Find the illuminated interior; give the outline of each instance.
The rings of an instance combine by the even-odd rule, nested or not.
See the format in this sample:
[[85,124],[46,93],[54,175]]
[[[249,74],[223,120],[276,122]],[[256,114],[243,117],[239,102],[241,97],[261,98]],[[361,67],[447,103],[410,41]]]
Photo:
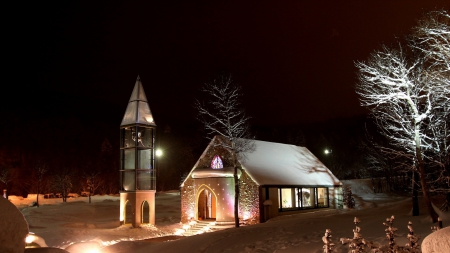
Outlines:
[[278,203],[278,207],[280,211],[285,211],[303,209],[312,208],[329,207],[329,203],[328,188],[304,187],[306,188],[278,188],[278,196],[279,194]]

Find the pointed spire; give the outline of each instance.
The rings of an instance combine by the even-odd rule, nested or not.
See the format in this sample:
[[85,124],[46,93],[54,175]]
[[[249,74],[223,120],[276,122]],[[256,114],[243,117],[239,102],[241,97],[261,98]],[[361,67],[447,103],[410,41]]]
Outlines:
[[139,74],[138,76],[133,90],[126,110],[122,121],[121,126],[135,124],[142,124],[156,126],[144,91],[142,83],[140,79]]

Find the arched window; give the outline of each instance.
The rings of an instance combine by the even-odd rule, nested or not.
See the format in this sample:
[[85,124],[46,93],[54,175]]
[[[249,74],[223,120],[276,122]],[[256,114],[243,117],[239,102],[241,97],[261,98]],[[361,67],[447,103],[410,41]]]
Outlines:
[[221,169],[223,168],[223,164],[222,161],[218,155],[215,155],[211,163],[211,168],[214,169]]

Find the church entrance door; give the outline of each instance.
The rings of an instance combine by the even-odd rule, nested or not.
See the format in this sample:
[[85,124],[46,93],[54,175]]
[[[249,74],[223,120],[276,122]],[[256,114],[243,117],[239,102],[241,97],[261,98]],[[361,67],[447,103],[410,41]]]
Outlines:
[[198,206],[198,211],[197,215],[199,220],[204,220],[209,219],[207,220],[215,219],[216,217],[216,199],[214,195],[210,190],[206,189],[205,189],[199,194],[197,206]]

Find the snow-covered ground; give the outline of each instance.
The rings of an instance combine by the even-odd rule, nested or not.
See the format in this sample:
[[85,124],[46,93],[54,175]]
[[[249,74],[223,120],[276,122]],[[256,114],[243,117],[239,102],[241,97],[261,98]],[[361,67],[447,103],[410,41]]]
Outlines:
[[[316,253],[323,252],[322,236],[327,228],[332,230],[333,241],[336,245],[335,252],[348,252],[348,246],[339,244],[339,237],[353,237],[352,230],[355,226],[353,220],[356,215],[360,220],[361,234],[367,240],[380,244],[386,244],[383,221],[395,214],[394,226],[398,228],[396,241],[400,245],[406,245],[407,225],[408,221],[412,221],[415,233],[421,236],[420,244],[423,238],[431,233],[430,227],[434,225],[427,214],[425,208],[421,205],[420,216],[411,216],[411,198],[389,195],[381,193],[373,194],[368,180],[352,180],[343,183],[351,184],[357,207],[353,210],[320,209],[302,213],[280,216],[265,223],[237,228],[229,228],[224,230],[192,236],[176,236],[175,233],[181,228],[180,219],[180,197],[178,192],[158,193],[156,200],[156,225],[139,228],[132,228],[128,226],[119,226],[119,196],[93,196],[89,205],[87,197],[70,198],[66,204],[60,199],[40,199],[40,207],[27,207],[36,197],[24,199],[11,197],[11,201],[21,210],[29,224],[30,231],[43,238],[48,246],[64,248],[70,252],[79,253],[75,243],[92,241],[102,246],[101,253],[150,252],[206,252],[210,253],[229,252],[293,252]],[[439,212],[445,228],[450,224],[450,214]]]

